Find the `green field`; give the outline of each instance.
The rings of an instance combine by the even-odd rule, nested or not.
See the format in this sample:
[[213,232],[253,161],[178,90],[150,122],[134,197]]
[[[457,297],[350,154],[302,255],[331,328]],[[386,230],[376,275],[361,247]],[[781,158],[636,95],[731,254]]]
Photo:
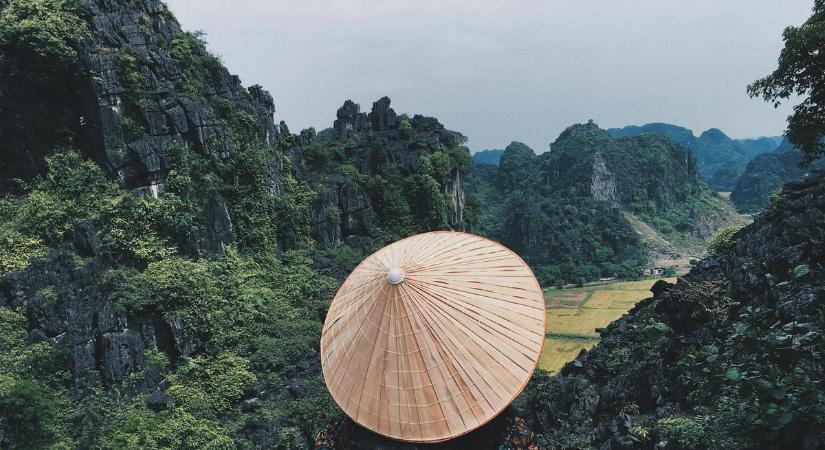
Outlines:
[[[547,329],[544,349],[539,361],[539,367],[554,372],[558,371],[564,364],[575,358],[582,349],[590,349],[598,342],[599,337],[595,329],[606,325],[622,316],[639,301],[652,295],[648,289],[659,279],[646,279],[638,281],[618,281],[589,285],[581,288],[561,289],[545,289],[545,297],[547,308]],[[675,278],[665,278],[666,281],[675,282]]]

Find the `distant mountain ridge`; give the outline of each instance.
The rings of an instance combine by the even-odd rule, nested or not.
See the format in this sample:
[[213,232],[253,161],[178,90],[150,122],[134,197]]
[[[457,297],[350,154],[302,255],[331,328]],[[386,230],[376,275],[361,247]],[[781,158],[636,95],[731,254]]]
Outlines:
[[501,149],[488,149],[479,151],[473,154],[473,159],[476,164],[484,164],[498,166],[502,155],[505,151]]
[[800,167],[802,156],[787,139],[783,139],[782,143],[771,152],[760,154],[751,160],[738,180],[731,194],[731,200],[739,211],[751,213],[761,211],[767,207],[771,196],[779,190],[786,183],[800,179],[812,170],[825,168],[825,158],[815,161],[805,168]]
[[632,125],[621,128],[612,128],[607,130],[613,137],[628,137],[649,134],[663,134],[669,137],[672,141],[685,147],[693,153],[698,163],[700,174],[711,186],[720,191],[731,191],[736,186],[736,181],[745,168],[748,162],[756,156],[773,150],[783,141],[781,136],[762,137],[750,139],[732,139],[719,129],[713,128],[704,131],[697,137],[692,130],[676,125],[665,123],[651,123],[639,126]]

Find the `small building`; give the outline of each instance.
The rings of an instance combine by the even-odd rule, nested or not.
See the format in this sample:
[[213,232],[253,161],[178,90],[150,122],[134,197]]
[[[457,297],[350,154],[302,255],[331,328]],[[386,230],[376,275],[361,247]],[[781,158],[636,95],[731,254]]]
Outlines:
[[655,268],[651,268],[647,269],[647,274],[651,276],[656,276],[663,275],[666,268],[662,267],[653,267]]

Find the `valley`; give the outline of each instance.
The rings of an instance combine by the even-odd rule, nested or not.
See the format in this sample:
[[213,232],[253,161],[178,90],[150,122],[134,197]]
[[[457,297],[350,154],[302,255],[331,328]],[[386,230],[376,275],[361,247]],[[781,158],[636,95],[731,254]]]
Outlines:
[[[715,127],[700,133],[664,122],[606,130],[592,120],[567,126],[542,153],[521,142],[471,155],[468,137],[424,111],[400,111],[385,95],[362,107],[353,100],[336,101],[318,128],[292,129],[275,109],[277,95],[292,86],[245,85],[208,47],[203,33],[186,31],[161,0],[0,0],[0,155],[0,449],[360,449],[398,449],[400,444],[365,431],[344,415],[329,393],[321,366],[320,336],[332,297],[365,256],[401,238],[436,230],[466,231],[496,240],[524,258],[542,287],[547,307],[546,343],[538,368],[523,393],[488,425],[444,445],[448,448],[648,449],[822,448],[825,444],[823,377],[825,195],[820,118],[789,122],[789,140],[773,137],[734,140]],[[813,30],[820,34],[788,41],[788,45],[814,45],[782,56],[817,55],[824,45],[825,2],[816,1],[811,27],[787,28],[788,36]],[[785,66],[751,87],[751,94],[776,102],[795,81],[775,81]]]
[[596,329],[605,327],[629,311],[641,300],[651,296],[650,288],[660,279],[672,283],[677,279],[673,278],[652,278],[635,281],[615,281],[590,283],[580,288],[552,289],[545,289],[545,297],[547,304],[547,333],[539,367],[555,374],[568,362],[576,358],[581,350],[589,350],[599,342],[599,336]]

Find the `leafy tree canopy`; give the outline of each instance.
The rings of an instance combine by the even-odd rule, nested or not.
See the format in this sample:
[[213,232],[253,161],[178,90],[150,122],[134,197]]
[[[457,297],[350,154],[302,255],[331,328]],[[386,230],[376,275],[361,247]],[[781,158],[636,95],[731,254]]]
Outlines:
[[799,27],[789,26],[782,32],[785,45],[780,54],[777,69],[772,73],[748,86],[748,92],[751,97],[761,97],[766,101],[773,102],[775,107],[795,95],[804,97],[803,101],[795,107],[792,115],[788,117],[787,137],[803,154],[802,165],[808,164],[825,153],[825,75],[825,59],[822,54],[825,49],[825,0],[815,0],[812,16]]

